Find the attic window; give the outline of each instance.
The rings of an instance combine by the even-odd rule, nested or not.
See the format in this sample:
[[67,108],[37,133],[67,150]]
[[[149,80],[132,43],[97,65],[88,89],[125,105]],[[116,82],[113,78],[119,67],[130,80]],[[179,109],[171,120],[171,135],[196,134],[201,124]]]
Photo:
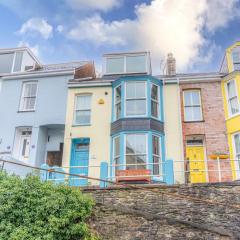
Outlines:
[[12,70],[12,66],[14,57],[14,53],[3,53],[5,54],[0,54],[0,73],[10,73]]
[[149,72],[148,63],[148,54],[146,53],[135,53],[131,54],[127,53],[129,54],[125,54],[107,55],[105,58],[105,74],[114,74],[143,73],[147,73]]
[[240,70],[240,52],[238,48],[238,51],[234,51],[232,52],[232,56],[234,68],[234,70]]

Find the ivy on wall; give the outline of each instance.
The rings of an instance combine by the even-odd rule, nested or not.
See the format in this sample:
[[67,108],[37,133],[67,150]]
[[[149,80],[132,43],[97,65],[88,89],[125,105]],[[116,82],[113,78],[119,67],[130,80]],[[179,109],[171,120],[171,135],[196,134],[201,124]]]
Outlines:
[[59,185],[55,185],[49,182],[42,182],[36,177],[30,176],[24,179],[14,176],[9,176],[4,173],[0,172],[0,239],[3,240],[78,240],[92,240],[96,239],[91,233],[86,223],[87,218],[90,216],[94,204],[92,200],[83,195],[79,190],[65,186]]

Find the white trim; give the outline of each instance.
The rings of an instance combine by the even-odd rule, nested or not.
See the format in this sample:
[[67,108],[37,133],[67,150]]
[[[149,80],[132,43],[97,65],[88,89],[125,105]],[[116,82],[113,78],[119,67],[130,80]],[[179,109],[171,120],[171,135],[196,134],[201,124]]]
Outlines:
[[[159,119],[163,119],[163,116],[161,116],[162,114],[161,115],[160,102],[160,86],[156,84],[151,82],[150,85],[150,95],[149,97],[151,101],[150,106],[149,106],[151,110],[151,113],[150,114],[152,118],[159,120]],[[158,115],[157,117],[153,116],[152,113],[152,101],[154,102],[157,103],[158,107],[157,106]],[[158,95],[157,93],[158,97],[157,95],[158,98],[157,101],[153,99],[153,101],[152,98],[152,87],[153,85],[157,87]]]
[[[127,118],[146,117],[148,116],[148,99],[149,95],[148,97],[147,85],[147,81],[141,81],[135,80],[137,81],[125,81],[124,84],[125,91],[124,92],[124,117]],[[126,96],[127,90],[127,84],[128,82],[132,83],[136,83],[139,82],[144,83],[145,87],[145,98],[143,98],[138,100],[143,100],[145,99],[146,103],[145,102],[146,106],[146,113],[143,115],[130,115],[130,116],[126,114],[127,104],[126,105],[127,100]],[[127,99],[130,100],[132,99]],[[133,98],[132,100],[134,100]]]
[[[231,79],[227,81],[226,81],[224,85],[225,85],[224,88],[225,88],[226,96],[227,107],[228,113],[228,119],[232,118],[240,114],[240,104],[239,100],[238,91],[236,83],[236,80],[235,79]],[[234,82],[234,86],[236,93],[237,100],[238,106],[238,112],[233,114],[231,112],[231,108],[230,110],[231,106],[229,104],[229,100],[228,87],[227,87],[229,82],[230,82],[232,81]]]
[[[183,94],[183,102],[184,118],[184,122],[196,122],[203,121],[202,103],[201,98],[201,90],[199,89],[187,89],[183,90],[185,89],[182,90]],[[201,116],[201,119],[197,119],[196,121],[196,119],[192,120],[186,120],[185,103],[185,93],[188,92],[198,92],[199,98],[199,104]],[[197,106],[186,106],[189,107],[199,107]]]
[[[22,83],[22,89],[20,102],[19,109],[20,112],[29,112],[36,111],[36,105],[38,90],[38,81],[26,81]],[[27,98],[24,96],[26,89],[26,85],[28,85],[29,84],[36,84],[36,92],[35,96],[32,96],[33,99],[35,97],[34,107],[31,109],[24,109],[23,106],[23,102],[24,98]]]
[[[116,156],[119,156],[119,160],[121,160],[121,142],[120,135],[117,135],[113,137],[112,140],[112,147],[113,145],[112,150],[112,165],[116,165],[115,158],[115,139],[119,138],[119,155]],[[112,168],[113,170],[113,171],[112,173],[114,178],[116,175],[116,171],[115,173],[116,166]],[[118,165],[117,167],[119,168]]]
[[[92,110],[92,93],[85,93],[81,94],[80,92],[80,94],[76,94],[74,98],[74,111],[73,122],[73,126],[87,126],[91,125],[92,117],[91,118]],[[90,96],[90,109],[78,109],[76,108],[77,100],[78,97],[82,97],[83,96]],[[89,111],[90,113],[90,121],[87,123],[76,123],[76,112],[79,111]]]
[[[163,163],[162,154],[162,146],[161,142],[162,138],[161,140],[162,137],[158,135],[153,133],[152,136],[152,142],[151,140],[152,144],[152,163],[153,161],[153,157],[156,156],[158,156],[153,153],[153,137],[157,137],[159,141],[159,159],[160,157],[159,164],[159,173],[161,180],[163,176],[163,166],[162,161]],[[154,170],[154,166],[156,165],[153,165],[153,172]],[[153,173],[152,173],[153,175],[155,174]]]

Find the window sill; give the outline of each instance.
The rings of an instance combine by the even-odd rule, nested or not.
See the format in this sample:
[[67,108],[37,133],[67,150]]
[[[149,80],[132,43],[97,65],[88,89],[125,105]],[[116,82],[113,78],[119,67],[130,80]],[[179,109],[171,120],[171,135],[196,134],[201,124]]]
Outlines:
[[35,110],[20,110],[16,112],[19,113],[24,113],[31,112],[35,112]]
[[200,120],[188,121],[184,120],[184,123],[198,123],[205,122],[205,120]]
[[240,112],[238,113],[230,116],[225,120],[229,120],[237,117],[240,116]]
[[73,124],[72,127],[78,127],[91,126],[90,122],[89,124]]

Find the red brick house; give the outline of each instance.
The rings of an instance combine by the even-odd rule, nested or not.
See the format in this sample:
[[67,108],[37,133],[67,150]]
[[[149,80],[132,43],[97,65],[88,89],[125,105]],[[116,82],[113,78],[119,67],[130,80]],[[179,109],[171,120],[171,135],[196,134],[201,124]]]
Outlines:
[[211,74],[190,74],[177,76],[179,82],[181,109],[182,127],[182,131],[185,165],[186,174],[185,176],[186,182],[208,182],[228,181],[232,179],[232,174],[229,160],[228,159],[229,151],[227,137],[222,95],[221,88],[221,74],[215,73]]

